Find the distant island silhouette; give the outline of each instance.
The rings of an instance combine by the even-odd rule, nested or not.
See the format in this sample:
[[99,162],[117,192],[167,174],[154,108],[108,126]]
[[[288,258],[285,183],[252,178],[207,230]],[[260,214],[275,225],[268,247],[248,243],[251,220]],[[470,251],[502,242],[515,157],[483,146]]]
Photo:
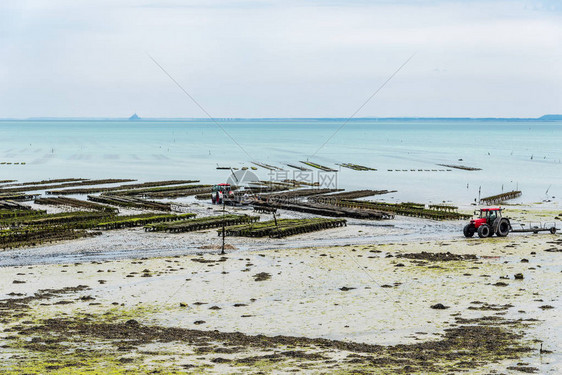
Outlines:
[[136,121],[142,119],[135,113],[131,116],[130,116],[128,120],[131,121]]
[[548,114],[539,118],[539,120],[549,121],[562,120],[562,114]]

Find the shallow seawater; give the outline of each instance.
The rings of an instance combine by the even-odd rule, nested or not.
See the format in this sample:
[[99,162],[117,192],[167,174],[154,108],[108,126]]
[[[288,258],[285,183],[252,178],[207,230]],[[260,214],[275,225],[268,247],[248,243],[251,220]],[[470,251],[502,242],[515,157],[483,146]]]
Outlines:
[[[235,167],[251,166],[252,160],[287,168],[287,173],[273,173],[260,167],[255,173],[262,180],[299,177],[299,172],[286,166],[307,159],[340,170],[336,179],[321,176],[316,170],[301,177],[348,189],[395,189],[399,192],[383,197],[389,200],[432,202],[450,201],[468,203],[480,196],[491,195],[514,189],[523,190],[522,201],[531,202],[557,197],[562,194],[562,122],[487,120],[384,120],[353,120],[342,127],[343,119],[309,120],[220,120],[221,129],[211,121],[0,121],[0,162],[26,162],[25,166],[0,164],[0,179],[30,180],[66,177],[108,178],[115,177],[145,180],[183,178],[199,179],[206,183],[213,183],[227,179],[231,171],[216,169],[217,165]],[[367,172],[339,168],[335,163],[354,163],[378,169]],[[439,167],[440,163],[480,167],[482,171],[468,171]]]

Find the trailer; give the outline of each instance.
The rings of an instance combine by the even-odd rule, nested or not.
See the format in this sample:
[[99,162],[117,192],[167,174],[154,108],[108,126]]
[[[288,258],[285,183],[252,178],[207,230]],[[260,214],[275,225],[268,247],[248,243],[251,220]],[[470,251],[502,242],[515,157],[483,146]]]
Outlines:
[[526,223],[512,224],[511,232],[518,233],[532,233],[536,234],[540,232],[549,232],[552,234],[556,234],[557,230],[556,223],[552,222],[553,223]]
[[511,233],[528,233],[549,232],[554,235],[557,231],[556,223],[530,223],[512,224],[510,219],[502,216],[503,208],[483,208],[475,212],[477,218],[470,221],[463,229],[464,236],[468,238],[477,233],[480,238],[492,237],[494,234],[500,237],[504,237]]

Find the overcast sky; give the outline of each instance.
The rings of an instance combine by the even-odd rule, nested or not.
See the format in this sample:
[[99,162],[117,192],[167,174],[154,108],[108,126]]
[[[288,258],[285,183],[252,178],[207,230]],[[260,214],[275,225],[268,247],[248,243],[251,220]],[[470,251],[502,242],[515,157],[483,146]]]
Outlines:
[[201,117],[205,116],[147,56],[152,56],[214,117],[348,117],[414,52],[412,59],[356,116],[472,116],[533,117],[548,113],[562,113],[562,1],[471,1],[263,0],[135,0],[1,0],[0,5],[0,118],[46,116],[125,117],[135,112],[142,117]]

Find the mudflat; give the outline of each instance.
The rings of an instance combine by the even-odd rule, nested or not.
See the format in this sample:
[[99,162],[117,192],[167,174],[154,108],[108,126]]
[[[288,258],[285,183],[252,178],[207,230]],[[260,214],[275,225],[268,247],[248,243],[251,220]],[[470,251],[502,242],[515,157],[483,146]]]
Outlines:
[[78,263],[3,267],[0,284],[1,354],[0,369],[6,373],[84,372],[103,373],[151,372],[266,373],[272,372],[349,373],[453,373],[467,371],[474,373],[555,373],[560,371],[561,328],[557,313],[560,308],[562,239],[549,234],[487,239],[416,240],[394,243],[230,251],[225,255],[210,253]]

